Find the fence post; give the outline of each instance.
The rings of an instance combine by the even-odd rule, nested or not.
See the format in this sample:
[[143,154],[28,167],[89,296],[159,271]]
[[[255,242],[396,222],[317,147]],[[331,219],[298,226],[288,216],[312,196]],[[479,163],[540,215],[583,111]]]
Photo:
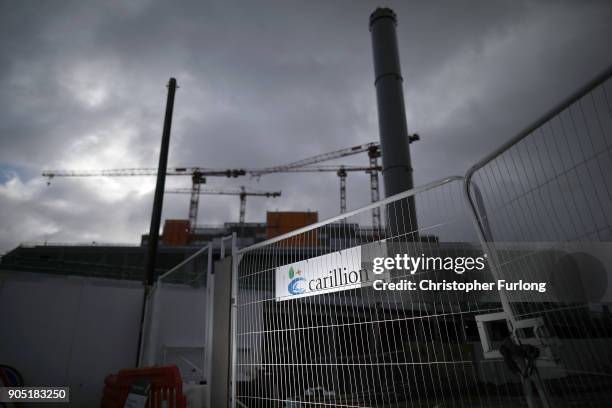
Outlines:
[[231,302],[232,294],[232,258],[228,258],[216,261],[214,266],[215,272],[213,299],[214,305],[213,329],[214,335],[212,339],[211,364],[214,369],[215,375],[211,375],[209,386],[211,402],[209,406],[216,407],[225,407],[229,406],[230,389],[231,389],[230,382],[231,377],[230,370],[232,339],[231,324],[232,306]]
[[203,378],[210,387],[210,379],[212,371],[211,366],[212,340],[213,324],[212,325],[213,317],[213,297],[214,277],[212,269],[213,267],[213,246],[212,241],[208,246],[207,266],[206,277],[206,295],[205,318],[205,344],[203,368]]
[[230,339],[231,343],[230,366],[230,396],[231,406],[235,408],[237,406],[236,395],[236,367],[235,369],[236,360],[237,342],[236,333],[237,321],[236,323],[237,313],[238,274],[238,266],[242,256],[237,253],[236,235],[235,231],[232,235],[232,264],[231,268],[232,272],[231,283],[231,324]]

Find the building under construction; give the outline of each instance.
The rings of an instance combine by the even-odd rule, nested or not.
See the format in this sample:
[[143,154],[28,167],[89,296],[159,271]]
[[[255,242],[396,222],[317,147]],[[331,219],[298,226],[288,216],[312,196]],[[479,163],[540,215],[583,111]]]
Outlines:
[[[141,240],[141,246],[131,245],[96,243],[82,244],[64,244],[30,243],[23,244],[4,255],[0,260],[0,270],[23,271],[37,271],[43,273],[76,276],[83,276],[143,281],[143,268],[149,234],[143,234]],[[235,234],[239,247],[245,247],[309,225],[318,221],[317,212],[276,212],[267,213],[267,222],[257,223],[226,223],[222,226],[198,226],[194,231],[190,230],[189,220],[166,220],[160,238],[160,247],[156,269],[156,276],[162,275],[194,254],[198,249],[207,244]]]

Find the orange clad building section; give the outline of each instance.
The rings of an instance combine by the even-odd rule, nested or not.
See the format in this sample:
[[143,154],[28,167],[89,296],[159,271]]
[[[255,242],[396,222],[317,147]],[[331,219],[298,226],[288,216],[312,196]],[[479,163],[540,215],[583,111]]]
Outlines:
[[162,244],[170,246],[177,246],[188,245],[189,241],[189,220],[166,220],[164,226],[162,236]]
[[[295,230],[318,222],[318,213],[309,211],[305,212],[280,212],[267,212],[266,226],[266,231],[267,239],[273,238],[277,236],[285,234]],[[316,230],[298,235],[287,240],[282,241],[284,245],[295,246],[313,246],[317,243]]]

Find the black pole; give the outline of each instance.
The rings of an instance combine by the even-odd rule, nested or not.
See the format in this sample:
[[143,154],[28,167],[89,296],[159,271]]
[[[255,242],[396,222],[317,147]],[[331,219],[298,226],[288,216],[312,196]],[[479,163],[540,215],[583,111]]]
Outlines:
[[[396,30],[397,20],[396,14],[390,8],[378,8],[371,14],[369,23],[372,41],[373,52],[379,128],[382,159],[382,171],[386,197],[394,195],[413,188],[413,180],[410,151],[410,143],[413,139],[409,137],[406,118],[402,79]],[[405,201],[399,201],[388,206],[387,211],[388,227],[393,236],[404,233],[409,234],[406,239],[418,241],[415,201],[412,196]],[[402,214],[402,218],[396,214]]]
[[159,232],[165,186],[170,136],[175,95],[177,83],[175,78],[170,78],[168,85],[168,91],[162,138],[157,175],[156,186],[152,211],[147,250],[144,269],[144,295],[136,359],[136,366],[138,366],[140,357],[142,339],[144,332],[146,306],[148,295],[155,280],[155,271],[159,236]]
[[148,243],[147,255],[145,263],[145,269],[144,284],[147,286],[152,286],[155,279],[155,271],[158,243],[160,225],[167,167],[169,144],[175,94],[177,83],[175,78],[170,78],[168,86],[168,91],[166,108],[163,131],[159,160],[155,193],[151,218]]

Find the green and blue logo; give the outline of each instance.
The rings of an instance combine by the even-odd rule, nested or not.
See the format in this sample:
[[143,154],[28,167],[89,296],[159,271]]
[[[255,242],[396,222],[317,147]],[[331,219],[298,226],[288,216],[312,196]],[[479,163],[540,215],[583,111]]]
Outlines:
[[304,293],[305,289],[302,284],[306,282],[306,280],[300,276],[302,272],[299,270],[295,271],[293,267],[290,267],[288,273],[289,278],[291,280],[288,286],[288,291],[291,295],[295,295]]

